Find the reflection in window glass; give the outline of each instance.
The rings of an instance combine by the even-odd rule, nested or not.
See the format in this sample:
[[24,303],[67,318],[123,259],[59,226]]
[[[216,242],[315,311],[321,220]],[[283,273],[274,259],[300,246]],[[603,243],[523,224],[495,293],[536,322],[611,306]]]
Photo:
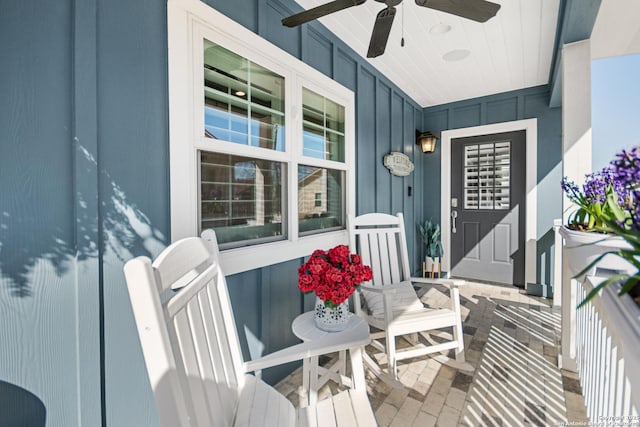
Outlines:
[[215,230],[221,248],[245,245],[251,240],[251,244],[262,243],[273,240],[283,240],[286,236],[283,215],[286,211],[283,196],[284,173],[285,169],[283,163],[218,153],[200,152],[200,230],[211,228]]
[[327,98],[307,89],[303,88],[303,154],[307,156],[322,159],[344,162],[345,158],[345,136],[344,132],[345,126],[345,108]]
[[204,44],[204,84],[205,124],[204,135],[208,138],[280,151],[284,151],[284,78],[273,72],[205,39]]
[[299,233],[304,234],[344,228],[344,203],[343,184],[345,175],[344,171],[335,170],[299,165],[298,170],[298,203]]

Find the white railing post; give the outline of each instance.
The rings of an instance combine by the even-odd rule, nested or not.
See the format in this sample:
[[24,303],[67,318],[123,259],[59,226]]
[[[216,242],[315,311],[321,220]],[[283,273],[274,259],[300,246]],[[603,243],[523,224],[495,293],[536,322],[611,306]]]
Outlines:
[[554,232],[554,259],[553,282],[553,307],[557,308],[561,307],[562,301],[562,258],[563,239],[559,231],[563,223],[562,219],[555,219],[553,228]]
[[[577,372],[576,357],[576,318],[577,296],[578,283],[572,277],[568,264],[565,245],[564,246],[562,236],[558,237],[558,232],[556,235],[556,247],[560,246],[562,249],[562,261],[556,264],[556,269],[554,272],[554,278],[561,276],[560,286],[561,312],[561,351],[558,357],[558,366],[562,369]],[[562,266],[560,274],[557,270],[558,265]],[[555,304],[555,289],[554,291],[554,306]],[[554,220],[554,229],[556,223]]]

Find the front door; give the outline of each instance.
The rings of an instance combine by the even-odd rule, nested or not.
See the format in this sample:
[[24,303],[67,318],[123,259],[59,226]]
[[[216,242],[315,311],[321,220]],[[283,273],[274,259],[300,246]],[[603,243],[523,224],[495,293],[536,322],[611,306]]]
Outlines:
[[451,147],[452,152],[451,178],[451,276],[508,284],[524,287],[525,219],[526,136],[524,131],[452,139]]

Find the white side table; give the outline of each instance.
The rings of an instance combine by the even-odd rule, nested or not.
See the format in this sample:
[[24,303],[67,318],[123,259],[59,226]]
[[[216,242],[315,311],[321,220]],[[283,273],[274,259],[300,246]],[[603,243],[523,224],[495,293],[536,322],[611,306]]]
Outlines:
[[[353,314],[344,331],[336,332],[325,332],[316,327],[314,319],[314,311],[308,311],[296,317],[292,323],[292,332],[299,338],[305,342],[321,339],[327,342],[328,353],[332,346],[338,345],[338,361],[327,367],[318,366],[318,355],[303,359],[303,391],[308,394],[308,405],[314,405],[317,400],[317,392],[327,381],[332,380],[340,384],[354,388],[365,387],[363,375],[354,376],[354,379],[346,377],[346,349],[350,350],[352,359],[355,353],[362,354],[364,346],[370,342],[369,326],[362,318]],[[360,363],[355,369],[362,370],[361,354]],[[352,372],[354,367],[352,363]]]

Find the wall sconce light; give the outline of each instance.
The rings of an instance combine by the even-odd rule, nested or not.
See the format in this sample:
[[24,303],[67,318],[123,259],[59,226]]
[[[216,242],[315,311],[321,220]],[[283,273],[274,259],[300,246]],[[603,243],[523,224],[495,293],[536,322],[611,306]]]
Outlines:
[[422,152],[425,153],[432,153],[435,151],[437,138],[435,135],[428,131],[423,133],[416,132],[416,145],[421,146]]

